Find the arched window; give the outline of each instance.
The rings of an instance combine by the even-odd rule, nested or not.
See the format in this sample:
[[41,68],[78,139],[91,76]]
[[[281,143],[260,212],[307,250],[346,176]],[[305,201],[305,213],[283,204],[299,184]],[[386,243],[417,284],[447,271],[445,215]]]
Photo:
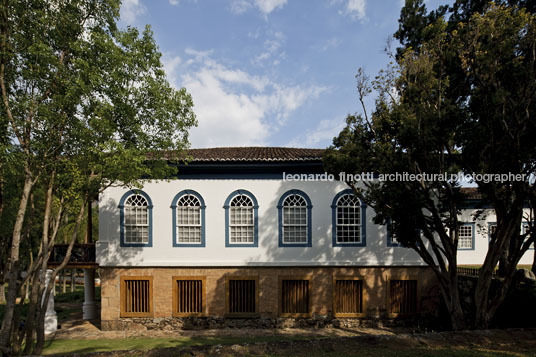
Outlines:
[[152,246],[152,204],[148,195],[142,191],[138,190],[131,190],[123,195],[119,203],[120,213],[120,246],[130,246],[134,247],[139,246]]
[[171,206],[172,210],[173,234],[173,246],[178,247],[205,247],[205,205],[202,197],[197,192],[190,190],[185,190],[178,193],[174,198]]
[[238,190],[229,195],[224,206],[226,213],[226,247],[254,247],[258,246],[258,206],[255,197],[249,192],[245,190]]
[[281,197],[278,204],[279,218],[279,246],[304,246],[309,247],[312,245],[311,238],[311,211],[312,207],[310,199],[303,191],[297,190],[290,190]]
[[366,207],[355,195],[352,190],[348,189],[341,192],[335,196],[332,206],[332,234],[333,246],[365,246],[366,242],[366,234],[365,219]]

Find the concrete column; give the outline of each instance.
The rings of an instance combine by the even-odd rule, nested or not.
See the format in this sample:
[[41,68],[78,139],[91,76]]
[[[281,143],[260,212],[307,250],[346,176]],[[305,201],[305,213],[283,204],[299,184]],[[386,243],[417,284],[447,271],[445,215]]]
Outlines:
[[83,305],[83,319],[87,320],[96,319],[97,317],[97,312],[95,298],[95,269],[84,269],[84,295],[85,299]]
[[[57,317],[56,313],[54,309],[54,295],[50,293],[50,295],[46,309],[44,327],[45,334],[49,334],[57,331]],[[53,270],[47,268],[45,279],[45,292],[42,298],[42,304],[44,304],[45,300],[46,289],[47,289],[49,283],[54,284],[51,280],[51,275],[52,277]]]

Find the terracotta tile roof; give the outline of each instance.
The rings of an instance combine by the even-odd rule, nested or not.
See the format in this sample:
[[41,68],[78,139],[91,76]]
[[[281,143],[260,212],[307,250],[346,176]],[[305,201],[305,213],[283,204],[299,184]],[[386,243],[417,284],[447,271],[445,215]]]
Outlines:
[[[248,161],[319,161],[321,160],[324,149],[295,148],[279,147],[220,147],[218,148],[213,148],[191,149],[187,150],[187,155],[192,157],[194,162]],[[162,155],[165,159],[174,156],[169,152]]]

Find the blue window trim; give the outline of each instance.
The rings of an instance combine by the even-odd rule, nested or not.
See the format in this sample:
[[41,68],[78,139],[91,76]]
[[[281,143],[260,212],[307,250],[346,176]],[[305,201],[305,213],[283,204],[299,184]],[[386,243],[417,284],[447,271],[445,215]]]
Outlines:
[[[300,190],[293,189],[284,193],[279,200],[277,207],[278,209],[278,236],[279,234],[278,245],[280,247],[312,247],[312,204],[310,199],[306,193]],[[283,203],[285,199],[289,196],[294,194],[299,195],[305,199],[307,206],[307,243],[283,243]]]
[[390,218],[387,222],[386,227],[386,243],[388,247],[401,247],[400,243],[394,243],[391,238],[391,222]]
[[[125,193],[121,198],[119,202],[120,214],[120,247],[152,247],[152,233],[153,219],[152,214],[153,206],[152,201],[148,195],[144,191],[137,189],[132,189]],[[148,201],[148,243],[125,243],[125,239],[124,214],[124,204],[127,198],[132,195],[136,195],[137,194],[142,196]]]
[[[225,210],[225,247],[258,247],[258,204],[257,200],[254,195],[250,192],[246,190],[241,189],[232,192],[226,199],[223,207]],[[254,214],[254,243],[242,243],[236,244],[230,243],[229,238],[229,225],[230,221],[229,216],[229,206],[232,199],[238,195],[244,195],[248,197],[252,200],[253,204]]]
[[361,210],[361,242],[357,243],[337,243],[337,203],[340,198],[344,195],[349,194],[355,195],[352,189],[345,189],[337,194],[334,198],[331,205],[332,211],[332,247],[366,247],[366,204],[359,199]]
[[470,248],[461,248],[458,246],[457,250],[462,251],[474,251],[475,249],[475,222],[465,222],[460,225],[461,226],[471,226],[472,228],[472,247]]
[[[205,247],[205,210],[206,206],[204,201],[202,197],[198,192],[191,190],[187,189],[179,192],[173,199],[170,207],[172,208],[172,243],[173,247]],[[201,207],[201,243],[194,243],[182,244],[177,242],[177,203],[179,199],[183,196],[188,194],[196,197],[200,201]]]

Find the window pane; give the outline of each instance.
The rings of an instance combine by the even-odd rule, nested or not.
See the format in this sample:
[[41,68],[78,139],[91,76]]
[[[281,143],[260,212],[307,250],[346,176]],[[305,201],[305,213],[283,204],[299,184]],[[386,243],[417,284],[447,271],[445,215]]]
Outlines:
[[130,195],[125,202],[124,211],[124,237],[125,243],[148,243],[149,230],[148,225],[148,201],[141,195]]
[[360,203],[356,196],[352,194],[347,194],[340,197],[337,203],[336,214],[336,238],[338,243],[357,243],[361,242],[361,210]]
[[459,227],[459,235],[458,248],[467,249],[471,249],[472,247],[472,226],[470,225],[463,225]]

